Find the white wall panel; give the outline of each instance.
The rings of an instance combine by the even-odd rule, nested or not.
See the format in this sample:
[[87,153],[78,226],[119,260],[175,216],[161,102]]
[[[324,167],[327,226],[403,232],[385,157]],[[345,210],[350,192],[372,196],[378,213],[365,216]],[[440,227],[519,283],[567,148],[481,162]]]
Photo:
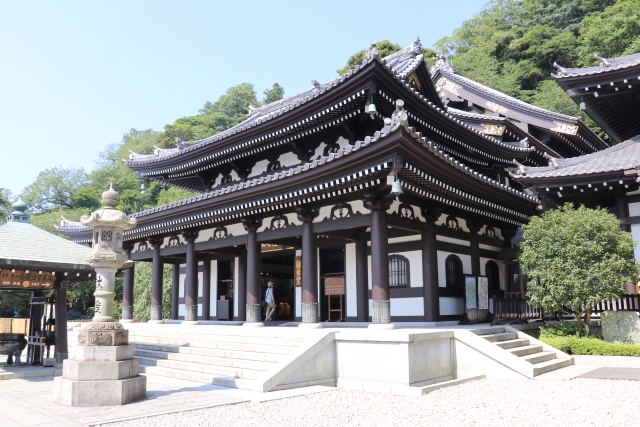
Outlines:
[[356,245],[354,243],[345,245],[345,264],[346,298],[346,316],[353,317],[357,316],[357,286],[356,263]]
[[236,286],[237,280],[239,276],[239,265],[238,258],[237,256],[234,260],[233,266],[234,270],[234,293],[233,297],[234,311],[234,317],[238,315],[238,286]]
[[210,316],[212,317],[217,315],[217,279],[218,275],[217,274],[217,260],[212,260],[211,263],[210,286]]
[[636,202],[632,203],[629,203],[629,215],[632,216],[640,216],[640,202]]
[[464,298],[440,297],[439,301],[440,311],[440,315],[456,315],[463,314],[464,310]]

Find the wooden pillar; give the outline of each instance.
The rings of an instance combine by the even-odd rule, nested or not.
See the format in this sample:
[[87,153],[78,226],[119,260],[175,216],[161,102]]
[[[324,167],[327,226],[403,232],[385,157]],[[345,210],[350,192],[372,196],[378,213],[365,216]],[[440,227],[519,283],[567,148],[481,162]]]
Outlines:
[[302,319],[302,326],[306,327],[310,326],[315,327],[319,327],[318,308],[318,288],[317,249],[317,240],[313,230],[313,219],[317,216],[317,212],[311,209],[305,208],[298,208],[296,211],[299,219],[302,223],[302,311],[301,315]]
[[372,322],[375,324],[386,324],[391,323],[390,314],[389,279],[388,254],[388,240],[387,217],[386,210],[373,210],[371,213],[371,254],[372,276]]
[[239,321],[246,321],[247,288],[247,252],[246,247],[242,246],[240,248],[240,254],[237,258],[238,265],[237,272],[237,277],[235,277],[235,288],[237,299],[238,312],[237,317]]
[[[617,218],[620,220],[629,217],[629,210],[627,197],[625,192],[621,190],[615,191],[615,201]],[[631,230],[631,224],[621,224],[621,228],[623,231],[630,232]]]
[[357,322],[369,322],[369,309],[368,286],[368,266],[367,243],[367,236],[365,232],[360,232],[360,238],[355,243],[356,279],[357,316]]
[[436,235],[436,228],[435,224],[442,213],[442,209],[423,209],[422,213],[426,221],[425,230],[421,233],[422,245],[422,266],[423,288],[423,296],[424,314],[425,322],[437,322],[439,319],[439,289],[438,266]]
[[483,225],[481,222],[470,220],[466,220],[467,227],[470,231],[470,247],[471,259],[472,275],[479,276],[481,272],[480,268],[479,241],[479,237],[478,233]]
[[186,252],[186,271],[185,294],[185,314],[183,323],[192,324],[199,324],[197,312],[198,284],[198,258],[195,249],[195,240],[198,235],[198,231],[188,231],[183,233],[183,237],[187,243]]
[[[133,314],[133,306],[134,298],[133,293],[134,289],[135,263],[129,268],[124,271],[123,289],[122,312],[120,323],[129,323],[134,321]],[[132,246],[131,244],[127,244],[126,249],[127,258],[129,259],[130,257]]]
[[67,291],[70,287],[70,281],[65,279],[66,280],[59,281],[57,289],[55,291],[55,310],[56,314],[55,337],[55,358],[60,361],[68,357],[67,321]]
[[173,265],[172,274],[171,300],[171,320],[177,320],[179,316],[179,291],[180,263],[176,261]]
[[150,240],[151,245],[153,246],[152,269],[152,289],[150,313],[150,318],[149,323],[162,323],[162,302],[163,280],[163,265],[160,253],[160,249],[163,239],[161,238],[155,238]]
[[257,229],[262,225],[262,219],[247,218],[243,220],[243,224],[247,233],[247,270],[246,279],[247,283],[246,304],[246,323],[243,325],[252,326],[263,325],[261,317],[262,309],[260,304],[261,300],[261,249],[260,245],[257,241]]
[[211,290],[211,283],[210,279],[211,275],[211,256],[207,253],[204,258],[203,265],[203,281],[202,285],[203,289],[202,300],[202,320],[210,320],[210,312]]

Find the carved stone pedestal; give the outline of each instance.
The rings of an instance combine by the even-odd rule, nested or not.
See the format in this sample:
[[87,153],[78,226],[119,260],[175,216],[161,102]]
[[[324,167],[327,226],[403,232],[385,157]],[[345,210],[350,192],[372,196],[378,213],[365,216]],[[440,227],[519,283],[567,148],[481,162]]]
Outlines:
[[118,323],[108,323],[97,322],[89,324],[79,332],[78,338],[79,344],[72,359],[63,360],[63,375],[54,379],[54,401],[67,406],[109,406],[122,405],[146,398],[146,377],[139,375],[139,360],[133,358],[133,345],[128,345],[128,332]]

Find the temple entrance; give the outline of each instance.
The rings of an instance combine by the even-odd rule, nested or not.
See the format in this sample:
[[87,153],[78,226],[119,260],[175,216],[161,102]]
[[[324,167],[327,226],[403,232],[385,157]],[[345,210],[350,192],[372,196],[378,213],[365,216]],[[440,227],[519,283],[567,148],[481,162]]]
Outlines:
[[342,245],[337,247],[325,248],[319,250],[320,261],[319,265],[320,283],[320,291],[318,297],[320,308],[320,321],[344,321],[346,316],[345,262],[345,247]]
[[[296,249],[280,245],[262,244],[261,275],[261,299],[264,299],[268,282],[271,281],[274,283],[274,294],[276,302],[276,311],[272,316],[272,320],[294,320],[295,292],[294,274],[295,254]],[[264,308],[262,314],[262,320],[265,316]]]

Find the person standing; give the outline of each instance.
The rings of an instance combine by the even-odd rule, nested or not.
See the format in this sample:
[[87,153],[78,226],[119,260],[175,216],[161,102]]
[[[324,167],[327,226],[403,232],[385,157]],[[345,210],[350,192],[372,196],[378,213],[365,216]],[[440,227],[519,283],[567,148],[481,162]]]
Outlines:
[[273,282],[269,280],[265,298],[265,302],[267,303],[266,316],[265,321],[270,321],[272,320],[271,316],[275,311],[276,306],[275,301],[273,289]]

